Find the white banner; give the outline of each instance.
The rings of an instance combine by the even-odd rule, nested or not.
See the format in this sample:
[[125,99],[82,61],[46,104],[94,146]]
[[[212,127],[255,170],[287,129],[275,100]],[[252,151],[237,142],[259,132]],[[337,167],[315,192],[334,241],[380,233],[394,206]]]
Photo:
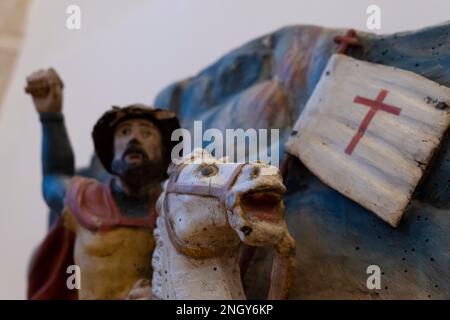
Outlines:
[[450,88],[438,84],[414,73],[392,67],[365,62],[344,55],[335,54],[331,58],[319,82],[294,127],[294,131],[287,143],[287,151],[296,156],[316,175],[325,183],[370,210],[393,226],[397,226],[413,193],[450,123]]

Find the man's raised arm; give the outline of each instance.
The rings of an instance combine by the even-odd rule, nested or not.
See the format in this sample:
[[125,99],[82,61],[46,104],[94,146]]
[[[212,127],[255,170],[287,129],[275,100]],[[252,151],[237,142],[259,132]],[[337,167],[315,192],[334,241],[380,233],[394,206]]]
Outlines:
[[27,77],[27,84],[25,91],[32,96],[35,108],[39,115],[42,126],[42,159],[43,181],[43,194],[47,204],[53,212],[61,213],[64,206],[64,200],[69,180],[74,174],[74,158],[72,150],[65,126],[62,111],[63,94],[62,96],[63,83],[54,69],[51,68],[47,70],[40,70]]

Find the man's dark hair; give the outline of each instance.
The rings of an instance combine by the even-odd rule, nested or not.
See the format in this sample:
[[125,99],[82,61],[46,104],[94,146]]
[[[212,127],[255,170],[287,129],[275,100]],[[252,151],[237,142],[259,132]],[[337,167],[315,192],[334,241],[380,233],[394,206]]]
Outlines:
[[172,132],[180,127],[179,122],[174,112],[168,110],[152,108],[141,104],[134,104],[123,108],[115,107],[103,114],[94,127],[92,134],[96,153],[104,167],[109,173],[114,174],[111,167],[114,156],[114,133],[116,128],[121,122],[132,119],[142,119],[147,120],[154,124],[161,133],[161,148],[164,168],[167,168],[171,161],[171,154],[172,148],[176,145],[177,141],[171,141]]

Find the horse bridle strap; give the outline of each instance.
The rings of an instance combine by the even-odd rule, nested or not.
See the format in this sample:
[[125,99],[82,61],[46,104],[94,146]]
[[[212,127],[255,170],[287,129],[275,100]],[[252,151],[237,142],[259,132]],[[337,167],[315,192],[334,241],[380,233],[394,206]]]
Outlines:
[[164,218],[168,235],[173,245],[178,252],[191,256],[200,258],[215,255],[222,251],[223,248],[217,247],[213,249],[191,247],[181,244],[168,217],[168,205],[167,194],[171,193],[180,194],[211,197],[217,198],[225,205],[227,193],[234,184],[243,167],[245,166],[245,163],[241,163],[236,166],[226,183],[222,186],[204,185],[199,185],[179,184],[176,182],[181,171],[185,167],[183,166],[178,169],[176,174],[171,175],[165,189],[165,193],[163,202],[164,210]]
[[205,185],[199,185],[179,184],[176,182],[181,171],[180,169],[175,176],[174,174],[169,180],[166,189],[165,193],[172,193],[193,195],[200,196],[206,196],[213,197],[217,198],[223,202],[225,202],[226,196],[229,190],[233,185],[237,177],[241,173],[242,169],[246,164],[242,163],[237,165],[230,176],[227,181],[223,186]]

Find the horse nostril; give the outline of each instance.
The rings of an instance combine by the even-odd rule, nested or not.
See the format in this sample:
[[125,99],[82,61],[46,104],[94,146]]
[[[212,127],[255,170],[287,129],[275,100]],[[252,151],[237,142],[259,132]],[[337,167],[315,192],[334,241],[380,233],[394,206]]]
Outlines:
[[245,226],[244,226],[239,230],[243,232],[245,236],[246,236],[250,235],[252,231],[253,231],[251,227]]

